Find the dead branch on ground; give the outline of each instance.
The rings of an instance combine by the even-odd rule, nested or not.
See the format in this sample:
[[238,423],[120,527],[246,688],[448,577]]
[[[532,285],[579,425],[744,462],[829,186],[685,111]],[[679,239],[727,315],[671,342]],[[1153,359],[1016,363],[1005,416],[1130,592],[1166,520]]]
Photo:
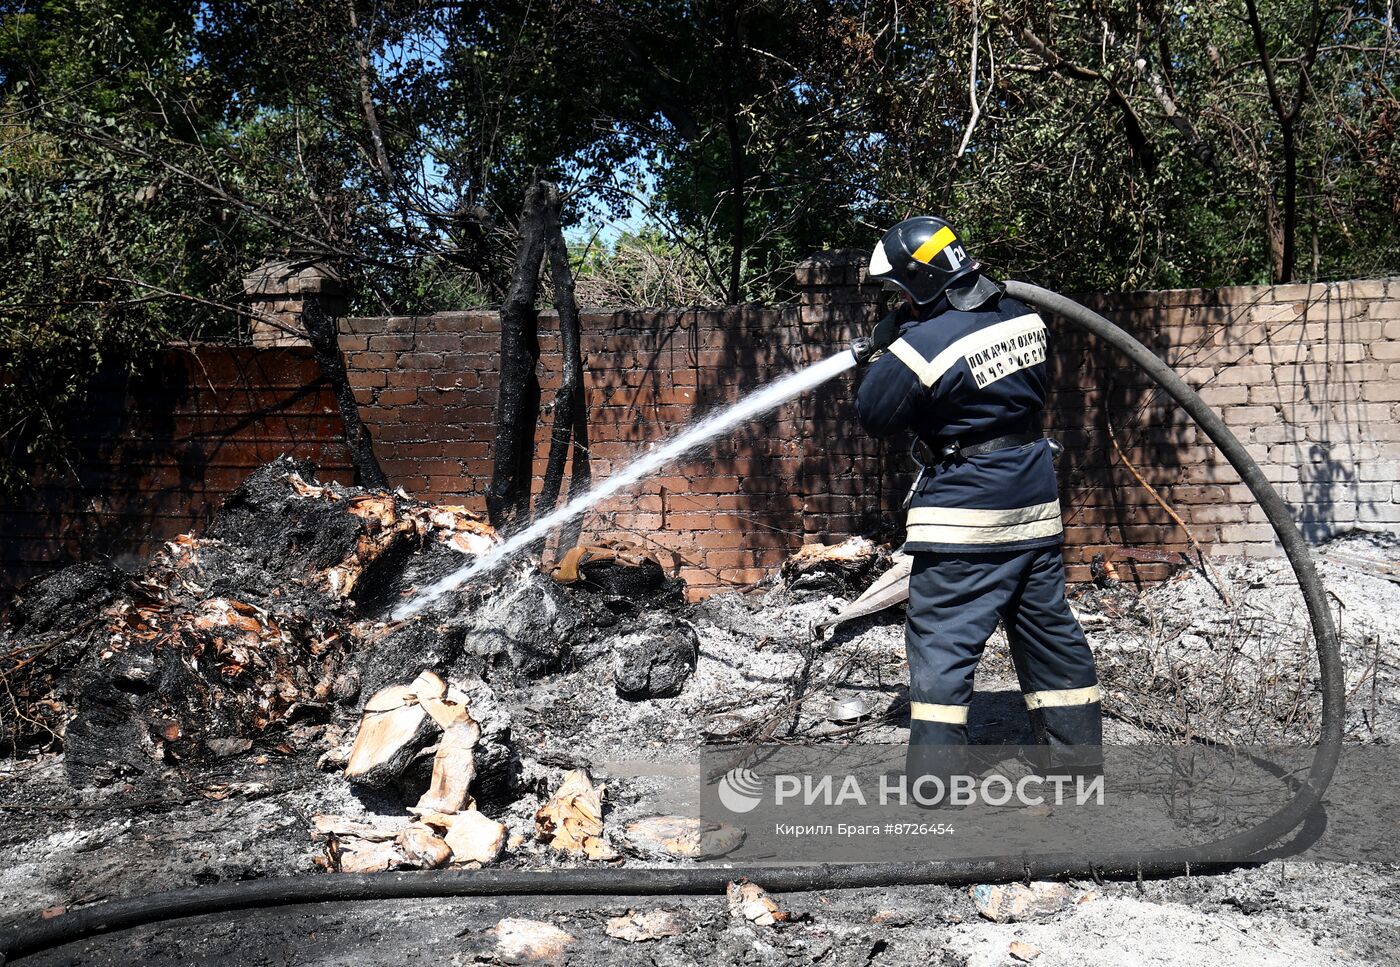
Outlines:
[[1224,582],[1215,567],[1210,562],[1203,547],[1185,522],[1155,489],[1150,485],[1127,457],[1118,442],[1110,419],[1105,415],[1105,423],[1109,440],[1118,458],[1135,479],[1152,498],[1168,515],[1176,525],[1182,529],[1196,553],[1201,564],[1211,575],[1215,589],[1227,606],[1234,607],[1226,589]]

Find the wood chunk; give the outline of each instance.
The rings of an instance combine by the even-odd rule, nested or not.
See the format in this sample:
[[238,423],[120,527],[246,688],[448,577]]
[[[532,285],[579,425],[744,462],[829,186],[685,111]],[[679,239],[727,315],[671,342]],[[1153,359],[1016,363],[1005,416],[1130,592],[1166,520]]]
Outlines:
[[504,918],[490,932],[496,936],[494,955],[499,961],[508,964],[551,963],[562,963],[566,953],[576,938],[570,934],[550,924],[539,921],[520,918]]
[[861,563],[878,555],[878,549],[874,543],[867,538],[856,536],[834,545],[812,544],[804,545],[783,563],[783,570],[805,571],[816,565],[826,563],[851,564]]
[[462,810],[470,800],[469,788],[475,776],[475,749],[481,738],[481,729],[469,714],[465,694],[453,685],[442,698],[430,697],[423,700],[425,710],[444,731],[434,757],[430,787],[416,804],[419,810],[450,813]]
[[494,528],[477,514],[461,505],[434,505],[411,508],[406,512],[417,521],[419,533],[433,533],[438,541],[461,553],[473,556],[479,556],[489,553],[501,542]]
[[441,678],[431,671],[423,671],[413,683],[420,690],[419,699],[427,713],[433,718],[437,725],[445,731],[456,725],[473,722],[469,713],[467,693],[456,684],[446,684]]
[[583,854],[588,860],[611,861],[619,859],[618,853],[608,844],[606,840],[598,837],[587,837],[582,844]]
[[592,545],[578,545],[568,550],[551,571],[552,579],[561,584],[573,584],[580,581],[589,567],[611,562],[624,567],[639,568],[649,564],[657,565],[655,558],[633,545],[625,542],[606,540],[601,540]]
[[312,836],[353,838],[371,842],[381,842],[394,840],[398,834],[400,821],[391,817],[374,817],[366,819],[353,819],[344,816],[331,814],[316,814],[311,817],[312,823]]
[[433,869],[443,866],[452,858],[452,849],[430,826],[420,822],[411,824],[400,832],[397,842],[399,846],[409,860],[422,868]]
[[1009,945],[1009,953],[1015,959],[1022,962],[1030,962],[1042,953],[1041,949],[1027,943],[1020,941],[1012,941]]
[[745,841],[745,830],[726,823],[709,822],[697,818],[678,816],[653,816],[634,821],[626,827],[626,836],[629,843],[641,853],[700,860],[724,855],[738,848]]
[[610,918],[605,927],[606,935],[632,943],[642,942],[678,935],[684,930],[683,920],[676,914],[664,909],[656,909],[643,913],[629,911],[628,915]]
[[1020,883],[997,885],[982,884],[971,887],[969,893],[979,912],[984,918],[1000,923],[1014,922],[1040,916],[1048,916],[1068,906],[1074,901],[1075,891],[1065,884],[1046,882],[1034,882],[1028,886]]
[[420,704],[410,686],[391,686],[376,693],[367,702],[345,771],[346,776],[371,786],[385,786],[401,774],[415,754],[432,735],[437,727]]
[[475,862],[484,865],[494,862],[503,853],[507,827],[475,810],[467,810],[448,817],[436,817],[450,821],[444,840],[451,850],[453,863]]
[[415,807],[409,807],[408,811],[415,816],[417,821],[431,828],[440,835],[450,829],[454,816],[450,814],[421,810]]
[[340,871],[346,873],[368,873],[402,868],[410,864],[408,859],[396,842],[374,842],[358,839],[349,839],[339,844],[338,853]]
[[888,557],[886,553],[867,538],[854,537],[835,545],[805,545],[780,566],[780,587],[788,591],[819,591],[846,596],[865,588]]
[[327,488],[309,484],[303,479],[299,473],[292,472],[287,475],[287,479],[295,494],[303,498],[325,498],[332,501],[338,499],[334,493]]
[[483,556],[491,552],[499,541],[493,537],[485,534],[466,532],[459,532],[444,538],[442,542],[453,548],[461,553],[473,556]]
[[780,908],[768,893],[756,884],[744,881],[727,884],[726,895],[731,917],[748,921],[761,926],[769,926],[788,920],[789,914]]
[[594,784],[586,771],[578,769],[569,772],[552,798],[535,813],[536,838],[560,850],[594,859],[614,859],[617,855],[607,844],[603,837],[602,799],[606,786]]
[[341,597],[350,597],[366,568],[388,550],[401,535],[416,533],[419,529],[418,522],[411,517],[400,518],[397,500],[393,495],[378,493],[367,493],[349,498],[346,505],[346,512],[363,520],[354,550],[350,555],[337,564],[327,569],[324,575],[329,590]]
[[350,498],[347,505],[348,512],[365,520],[368,525],[367,530],[371,533],[377,533],[381,530],[393,528],[398,523],[397,502],[391,494],[373,492],[359,495]]
[[417,752],[423,748],[440,727],[424,708],[423,700],[441,699],[446,691],[446,684],[432,672],[424,672],[408,686],[391,686],[377,692],[367,701],[345,771],[346,776],[368,786],[380,787],[388,785],[402,773]]
[[420,703],[426,703],[432,700],[442,700],[446,695],[448,687],[446,682],[435,673],[429,670],[423,670],[413,681],[409,686],[415,696]]

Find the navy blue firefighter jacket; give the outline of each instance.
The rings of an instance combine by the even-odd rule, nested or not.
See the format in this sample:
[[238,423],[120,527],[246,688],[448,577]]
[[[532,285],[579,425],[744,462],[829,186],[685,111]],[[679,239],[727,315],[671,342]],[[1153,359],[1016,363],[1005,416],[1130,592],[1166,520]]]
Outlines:
[[[1046,395],[1046,325],[1026,304],[1004,296],[997,303],[972,311],[959,311],[940,298],[924,318],[905,324],[898,339],[869,365],[857,392],[859,421],[870,434],[883,438],[908,430],[926,442],[935,453],[954,440],[972,441],[1039,428]],[[929,466],[914,493],[906,521],[906,552],[965,552],[1014,550],[1059,544],[1063,533],[1053,458],[1047,439]]]

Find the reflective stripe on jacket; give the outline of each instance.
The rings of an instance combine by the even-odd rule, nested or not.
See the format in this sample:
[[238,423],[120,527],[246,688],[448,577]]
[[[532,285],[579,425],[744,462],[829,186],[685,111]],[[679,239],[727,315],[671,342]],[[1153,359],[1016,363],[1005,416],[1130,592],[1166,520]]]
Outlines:
[[[858,416],[868,432],[881,438],[909,430],[936,449],[953,440],[1008,434],[1039,425],[1046,394],[1046,328],[1039,316],[1022,302],[1004,296],[994,306],[960,312],[941,299],[924,319],[907,324],[896,341],[867,368],[857,394]],[[930,466],[912,500],[908,517],[906,551],[1008,550],[1060,543],[1063,532],[1053,460],[1047,441],[1041,441]]]

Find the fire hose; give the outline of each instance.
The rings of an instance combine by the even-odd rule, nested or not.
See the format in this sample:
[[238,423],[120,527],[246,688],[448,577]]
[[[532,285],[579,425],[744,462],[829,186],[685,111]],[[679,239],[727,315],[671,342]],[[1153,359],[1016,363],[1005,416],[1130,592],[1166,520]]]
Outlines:
[[1270,523],[1297,579],[1309,616],[1316,644],[1321,698],[1321,732],[1307,776],[1298,783],[1293,797],[1257,825],[1224,838],[1190,847],[1112,852],[1093,859],[1064,853],[911,862],[788,866],[784,867],[525,871],[436,871],[294,876],[190,888],[95,904],[48,919],[29,920],[0,934],[0,967],[10,960],[96,935],[179,918],[239,910],[330,902],[452,897],[561,894],[626,896],[719,893],[733,880],[748,877],[775,893],[911,885],[1009,882],[1023,879],[1157,877],[1222,871],[1243,865],[1300,825],[1319,805],[1335,771],[1341,749],[1345,693],[1338,638],[1309,548],[1286,504],[1224,422],[1176,372],[1139,341],[1102,316],[1061,295],[1027,283],[1007,282],[1008,294],[1075,325],[1127,357],[1187,412],[1241,477]]

